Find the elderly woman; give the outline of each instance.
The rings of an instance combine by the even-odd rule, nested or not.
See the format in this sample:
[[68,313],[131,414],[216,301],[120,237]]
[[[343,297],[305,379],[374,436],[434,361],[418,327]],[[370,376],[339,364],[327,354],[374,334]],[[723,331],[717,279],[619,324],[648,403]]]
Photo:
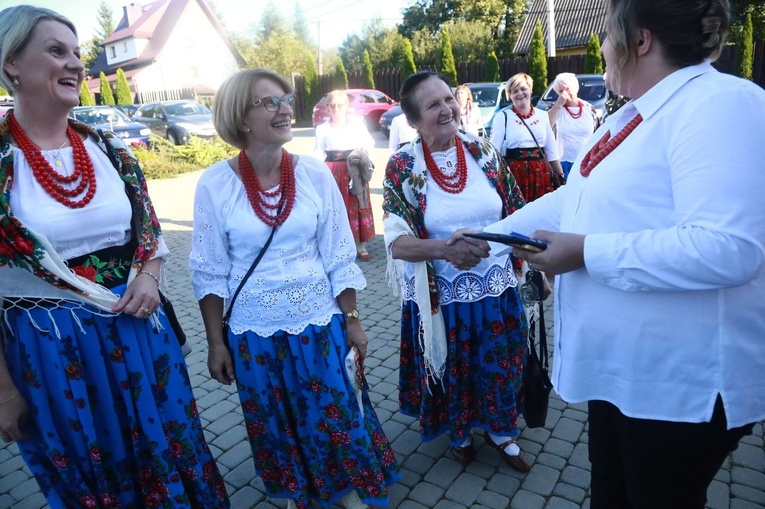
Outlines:
[[455,96],[459,104],[460,110],[460,128],[478,137],[483,127],[483,122],[481,116],[480,108],[473,102],[473,98],[471,90],[466,85],[459,85],[455,92]]
[[[224,385],[236,380],[255,466],[270,497],[289,499],[288,507],[307,508],[313,499],[326,507],[339,500],[345,508],[367,508],[359,499],[382,507],[388,503],[387,486],[400,479],[394,456],[362,384],[362,398],[358,398],[343,363],[351,347],[357,348],[362,360],[366,353],[367,340],[356,305],[356,291],[365,287],[365,279],[355,262],[355,252],[341,194],[327,166],[313,157],[291,155],[282,146],[292,139],[293,91],[286,78],[268,69],[252,69],[237,73],[222,84],[214,101],[214,125],[222,139],[241,150],[237,157],[212,165],[201,176],[197,186],[194,211],[194,239],[190,259],[194,291],[199,301],[209,346],[208,365],[212,376]],[[232,311],[226,336],[222,328],[224,299]],[[248,278],[248,270],[261,255],[260,262]]]
[[490,139],[492,144],[500,151],[514,176],[526,201],[530,202],[554,190],[552,172],[562,179],[563,175],[557,143],[546,112],[535,109],[531,103],[533,80],[528,74],[520,73],[513,76],[507,81],[505,92],[508,98],[512,101],[512,105],[496,114],[493,120]]
[[[763,205],[765,140],[765,92],[754,84],[715,70],[710,63],[722,50],[729,19],[727,0],[610,0],[607,21],[608,37],[603,46],[609,90],[633,99],[607,119],[576,160],[567,185],[485,230],[495,232],[517,231],[547,241],[548,249],[538,254],[515,249],[536,267],[559,274],[555,287],[555,348],[553,382],[563,400],[589,404],[589,456],[592,463],[591,508],[704,508],[708,486],[731,451],[765,414],[765,209]],[[746,104],[748,108],[731,108],[731,104]]]
[[0,437],[7,442],[14,439],[52,509],[75,507],[189,507],[228,508],[227,492],[204,438],[181,348],[161,307],[158,291],[162,260],[168,255],[140,168],[129,149],[111,132],[100,134],[66,116],[78,102],[84,71],[74,24],[56,12],[32,6],[16,6],[0,11],[0,84],[14,95],[14,108],[0,124],[0,290],[2,337],[0,348]]
[[368,180],[362,183],[364,190],[352,190],[352,176],[349,170],[349,163],[359,165],[362,159],[374,146],[374,141],[360,117],[348,114],[349,100],[345,90],[334,90],[327,95],[326,104],[330,117],[327,121],[316,127],[314,153],[316,157],[325,161],[332,173],[343,197],[356,246],[358,258],[363,261],[369,261],[371,257],[366,248],[366,243],[374,238],[375,232]]
[[582,146],[588,141],[598,124],[597,113],[593,106],[577,97],[579,90],[579,82],[574,73],[562,73],[555,77],[552,87],[559,96],[554,105],[549,109],[548,114],[551,127],[556,134],[563,172],[566,179],[575,160]]
[[438,74],[426,70],[408,77],[401,89],[401,104],[409,122],[418,130],[419,137],[389,158],[384,185],[385,240],[389,255],[388,274],[396,288],[403,287],[399,403],[402,413],[420,418],[420,437],[426,442],[448,432],[453,455],[464,465],[476,457],[471,437],[472,428],[482,428],[488,435],[488,441],[508,464],[519,471],[527,471],[531,466],[514,440],[519,434],[517,419],[523,402],[518,401],[526,349],[527,323],[519,297],[513,263],[509,256],[491,256],[485,242],[464,240],[448,245],[447,241],[457,228],[482,228],[513,212],[525,203],[511,174],[491,143],[459,130],[459,106],[448,84]]

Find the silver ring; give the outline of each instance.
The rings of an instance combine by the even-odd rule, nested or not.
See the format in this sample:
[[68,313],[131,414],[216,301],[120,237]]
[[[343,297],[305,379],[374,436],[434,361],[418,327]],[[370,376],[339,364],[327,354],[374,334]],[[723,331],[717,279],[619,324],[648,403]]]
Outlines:
[[140,307],[139,309],[143,311],[147,314],[151,314],[151,311],[148,309],[144,307]]

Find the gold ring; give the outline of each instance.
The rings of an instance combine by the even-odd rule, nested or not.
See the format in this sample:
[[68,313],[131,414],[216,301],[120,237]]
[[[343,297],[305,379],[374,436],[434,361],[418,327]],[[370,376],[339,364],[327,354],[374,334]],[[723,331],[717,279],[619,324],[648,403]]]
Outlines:
[[147,314],[151,314],[150,310],[144,307],[140,307],[139,309],[143,311]]

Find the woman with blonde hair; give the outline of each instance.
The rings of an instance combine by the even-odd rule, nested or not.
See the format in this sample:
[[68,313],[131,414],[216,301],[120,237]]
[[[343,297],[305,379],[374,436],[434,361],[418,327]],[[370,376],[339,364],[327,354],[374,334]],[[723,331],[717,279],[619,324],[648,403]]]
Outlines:
[[358,183],[358,179],[352,179],[348,163],[358,165],[374,146],[374,141],[361,118],[349,114],[349,100],[345,90],[334,90],[327,95],[325,104],[330,115],[327,121],[316,127],[314,151],[314,156],[325,161],[336,181],[344,200],[348,214],[348,218],[356,245],[358,259],[365,261],[370,260],[370,255],[366,248],[366,243],[374,238],[375,231],[368,180],[360,182],[364,191],[351,189],[352,183]]
[[[307,508],[313,499],[325,507],[337,502],[349,509],[367,508],[366,504],[388,505],[387,487],[400,478],[393,453],[370,402],[362,375],[350,377],[344,364],[353,348],[360,364],[364,359],[368,341],[356,303],[356,291],[365,288],[366,282],[355,261],[355,251],[342,197],[327,166],[313,157],[292,155],[282,147],[292,139],[293,91],[286,77],[267,69],[251,69],[234,74],[221,85],[214,100],[213,121],[222,139],[241,150],[237,156],[210,166],[200,177],[195,195],[193,244],[189,259],[193,288],[199,303],[209,347],[208,364],[212,377],[226,385],[236,381],[255,467],[270,497],[288,499],[288,507]],[[222,329],[225,302],[229,326]]]
[[528,74],[520,73],[513,76],[507,81],[505,92],[508,98],[512,101],[512,105],[495,115],[492,125],[490,140],[503,156],[514,176],[526,201],[530,202],[554,190],[552,171],[562,179],[563,175],[557,143],[546,112],[535,109],[531,103],[533,80]]
[[465,85],[459,85],[455,91],[455,96],[460,107],[460,128],[476,136],[478,136],[483,126],[480,109],[474,102],[471,90]]

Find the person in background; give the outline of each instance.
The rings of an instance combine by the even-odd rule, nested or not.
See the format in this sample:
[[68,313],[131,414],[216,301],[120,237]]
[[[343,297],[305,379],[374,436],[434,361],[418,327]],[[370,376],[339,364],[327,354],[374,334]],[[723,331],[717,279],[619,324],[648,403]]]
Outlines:
[[765,416],[765,208],[761,205],[765,189],[765,121],[765,92],[753,83],[719,72],[711,65],[723,48],[730,17],[728,0],[609,0],[603,53],[608,71],[606,87],[632,100],[612,115],[578,155],[566,185],[483,230],[498,233],[517,231],[548,242],[547,250],[537,254],[514,249],[534,267],[556,274],[553,386],[565,401],[589,402],[589,456],[592,466],[591,509],[626,507],[637,509],[704,509],[709,485],[731,451]]
[[556,135],[559,152],[561,156],[561,165],[566,179],[575,160],[582,146],[588,141],[598,124],[596,109],[590,104],[578,98],[579,82],[575,74],[571,73],[560,73],[553,82],[553,88],[558,95],[556,102],[548,111],[548,115],[551,126]]
[[391,154],[395,152],[404,145],[412,141],[416,138],[417,134],[416,130],[412,127],[411,127],[406,119],[406,115],[402,113],[394,118],[390,126],[389,149]]
[[465,466],[477,455],[472,435],[473,427],[485,430],[487,441],[510,467],[523,472],[530,470],[530,462],[515,441],[519,434],[517,418],[523,404],[519,399],[528,329],[511,256],[489,256],[487,243],[467,238],[450,246],[445,243],[456,229],[485,227],[525,205],[515,180],[490,142],[459,129],[459,106],[448,84],[435,72],[422,71],[407,78],[400,91],[402,110],[420,135],[393,155],[388,162],[384,187],[384,217],[385,241],[388,251],[388,276],[392,286],[403,291],[399,388],[399,405],[403,414],[419,418],[421,440],[429,441],[447,432],[453,456]]
[[520,188],[525,200],[531,202],[554,190],[551,171],[563,178],[558,147],[546,112],[534,108],[531,103],[531,94],[534,80],[526,74],[520,73],[513,76],[507,81],[505,93],[512,102],[511,107],[505,109],[495,115],[492,125],[490,140],[504,157]]
[[480,108],[473,102],[473,98],[471,90],[466,85],[459,85],[455,91],[455,95],[460,107],[460,128],[478,137],[483,127],[483,122],[481,116]]
[[76,507],[196,507],[228,509],[226,488],[206,443],[181,348],[162,309],[158,291],[163,260],[168,254],[142,173],[130,149],[112,132],[100,133],[66,116],[78,103],[84,72],[76,30],[71,21],[52,10],[25,5],[0,10],[0,85],[14,96],[14,108],[0,124],[0,302],[0,439],[14,441],[52,509]]
[[315,138],[314,155],[326,162],[333,174],[343,197],[356,246],[358,258],[363,261],[369,261],[371,257],[365,243],[375,238],[374,223],[368,181],[365,185],[366,206],[362,207],[357,196],[350,192],[351,176],[348,169],[348,158],[353,157],[356,164],[360,163],[360,154],[352,154],[354,149],[369,152],[374,146],[374,140],[364,124],[362,119],[348,113],[349,103],[348,96],[344,90],[336,90],[327,94],[326,107],[330,115],[328,120],[316,127]]
[[[214,100],[213,122],[222,140],[240,149],[238,156],[212,165],[200,177],[195,194],[193,243],[189,259],[193,287],[200,306],[209,347],[208,362],[211,376],[224,385],[236,381],[255,466],[270,497],[288,499],[288,507],[306,509],[314,499],[324,508],[336,502],[349,509],[366,508],[369,502],[382,507],[388,503],[387,487],[400,479],[395,457],[369,399],[365,382],[360,384],[361,399],[356,393],[344,365],[350,349],[358,349],[360,363],[365,358],[368,339],[361,325],[355,294],[367,284],[354,260],[356,254],[342,196],[327,166],[313,157],[291,155],[282,146],[292,139],[293,90],[286,77],[267,69],[251,69],[234,74],[221,85]],[[241,292],[233,303],[227,335],[221,328],[225,300],[230,302],[241,283]],[[263,256],[250,278],[245,275],[260,252]]]

